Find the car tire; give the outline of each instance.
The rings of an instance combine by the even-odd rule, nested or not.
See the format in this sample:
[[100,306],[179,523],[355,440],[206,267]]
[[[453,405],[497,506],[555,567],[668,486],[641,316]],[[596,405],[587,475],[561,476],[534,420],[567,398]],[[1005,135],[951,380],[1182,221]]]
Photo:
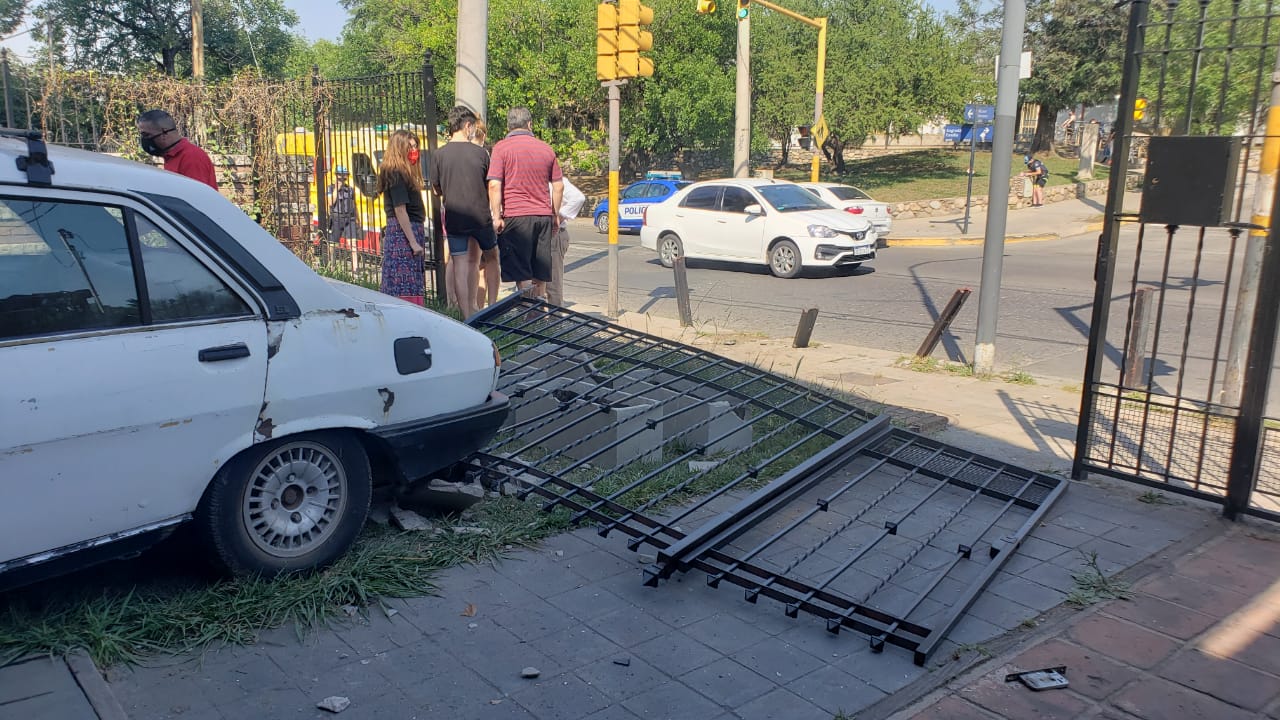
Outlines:
[[793,278],[799,275],[802,269],[802,262],[800,252],[796,244],[789,240],[781,240],[771,248],[769,255],[769,268],[774,275],[780,278]]
[[372,494],[371,472],[367,454],[355,436],[344,432],[316,432],[277,439],[249,449],[229,462],[216,474],[197,510],[196,524],[215,562],[235,576],[270,576],[319,568],[330,565],[351,547],[364,525]]
[[660,263],[666,268],[670,268],[674,267],[674,262],[676,258],[684,256],[683,245],[679,237],[673,233],[666,233],[658,238],[657,249]]
[[594,223],[598,232],[602,234],[607,234],[609,230],[609,220],[608,213],[600,213],[595,218]]

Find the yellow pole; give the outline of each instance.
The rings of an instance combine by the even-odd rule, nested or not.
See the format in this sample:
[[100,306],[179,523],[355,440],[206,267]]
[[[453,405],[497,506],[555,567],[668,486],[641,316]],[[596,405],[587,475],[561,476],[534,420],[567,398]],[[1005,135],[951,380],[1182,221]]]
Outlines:
[[[821,121],[823,110],[823,100],[825,81],[826,46],[827,36],[827,18],[818,18],[818,30],[819,34],[817,54],[816,89],[814,128]],[[819,183],[821,148],[815,145],[811,168],[811,182]]]

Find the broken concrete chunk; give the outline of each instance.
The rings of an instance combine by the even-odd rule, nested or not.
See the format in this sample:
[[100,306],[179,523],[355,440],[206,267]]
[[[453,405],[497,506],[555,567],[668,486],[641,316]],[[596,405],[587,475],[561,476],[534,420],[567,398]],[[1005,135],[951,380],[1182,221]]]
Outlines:
[[513,496],[519,494],[521,488],[516,483],[508,482],[502,483],[501,493],[506,496]]
[[380,502],[371,505],[368,514],[368,520],[380,526],[388,526],[390,522],[390,503]]
[[349,698],[341,696],[330,696],[317,703],[318,708],[334,713],[340,713],[349,707],[351,703]]
[[691,472],[703,472],[713,470],[720,464],[718,461],[688,461],[688,467]]
[[636,560],[642,564],[650,564],[655,563],[657,559],[655,554],[647,553],[637,553]]
[[396,506],[392,506],[390,510],[391,522],[397,527],[405,531],[423,531],[432,529],[434,526],[430,521],[413,511]]
[[533,679],[539,677],[541,673],[536,667],[529,666],[522,669],[521,673],[521,677],[527,679]]
[[615,658],[613,661],[614,664],[625,667],[630,667],[631,662],[629,657],[623,657],[619,658]]
[[477,482],[454,482],[436,478],[425,483],[419,482],[414,484],[401,494],[400,501],[402,505],[425,511],[463,511],[484,499],[486,490]]
[[455,534],[468,535],[476,535],[487,536],[491,535],[491,531],[487,528],[471,526],[455,526],[452,529]]

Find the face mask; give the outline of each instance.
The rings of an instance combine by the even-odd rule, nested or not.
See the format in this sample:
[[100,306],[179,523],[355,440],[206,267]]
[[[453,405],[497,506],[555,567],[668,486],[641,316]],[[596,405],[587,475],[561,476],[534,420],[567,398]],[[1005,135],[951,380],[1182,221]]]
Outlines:
[[408,161],[412,164],[418,164],[420,157],[420,153],[418,149],[412,149],[408,151],[407,157]]
[[142,150],[152,156],[162,156],[164,152],[157,145],[154,137],[140,137],[139,142]]

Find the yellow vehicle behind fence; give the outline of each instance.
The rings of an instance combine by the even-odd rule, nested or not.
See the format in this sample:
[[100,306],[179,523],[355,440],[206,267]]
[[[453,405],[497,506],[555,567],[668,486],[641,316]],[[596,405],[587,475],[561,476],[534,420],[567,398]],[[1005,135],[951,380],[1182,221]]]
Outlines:
[[[349,172],[349,181],[354,190],[358,238],[342,237],[339,242],[344,249],[381,255],[381,237],[386,215],[382,199],[377,192],[378,169],[391,133],[400,128],[380,125],[349,130],[331,131],[324,134],[324,189],[319,188],[317,182],[317,166],[316,137],[312,131],[301,128],[276,136],[276,152],[283,157],[306,158],[310,166],[309,199],[312,225],[321,237],[328,238],[329,227],[319,227],[319,203],[323,201],[326,212],[332,203],[337,169],[342,168]],[[403,128],[415,132],[426,146],[426,127],[406,124]]]

